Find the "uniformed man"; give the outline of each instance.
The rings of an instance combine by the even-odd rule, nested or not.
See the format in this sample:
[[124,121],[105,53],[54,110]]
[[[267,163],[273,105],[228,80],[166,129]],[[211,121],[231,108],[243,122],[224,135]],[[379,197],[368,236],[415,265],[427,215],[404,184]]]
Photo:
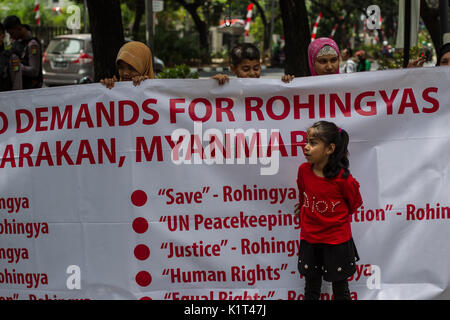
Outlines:
[[41,88],[43,81],[42,68],[42,51],[40,41],[36,38],[30,36],[29,32],[21,23],[20,19],[16,16],[8,16],[4,21],[3,25],[13,41],[11,51],[19,57],[20,61],[20,71],[22,74],[22,85],[23,89]]
[[0,22],[0,91],[18,90],[22,89],[22,75],[20,67],[20,60],[18,56],[5,49],[4,41],[5,37],[5,30],[2,24]]

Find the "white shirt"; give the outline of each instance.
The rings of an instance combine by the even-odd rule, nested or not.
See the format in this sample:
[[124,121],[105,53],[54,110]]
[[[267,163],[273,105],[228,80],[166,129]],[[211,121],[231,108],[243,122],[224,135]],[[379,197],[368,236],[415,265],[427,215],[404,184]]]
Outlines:
[[351,59],[348,59],[345,63],[343,67],[342,73],[352,73],[357,71],[357,66],[355,62]]

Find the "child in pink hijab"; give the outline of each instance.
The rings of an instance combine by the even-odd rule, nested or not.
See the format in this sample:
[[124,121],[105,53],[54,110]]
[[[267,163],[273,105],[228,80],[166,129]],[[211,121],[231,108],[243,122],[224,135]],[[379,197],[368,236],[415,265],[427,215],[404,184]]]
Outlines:
[[320,38],[310,43],[308,50],[308,58],[309,66],[312,76],[320,75],[335,74],[339,74],[339,67],[340,51],[338,46],[332,39],[328,38]]
[[[338,74],[339,72],[340,51],[338,46],[332,39],[323,37],[311,42],[308,48],[308,61],[310,70],[312,76]],[[291,75],[284,75],[282,80],[287,83],[291,81],[295,77]]]

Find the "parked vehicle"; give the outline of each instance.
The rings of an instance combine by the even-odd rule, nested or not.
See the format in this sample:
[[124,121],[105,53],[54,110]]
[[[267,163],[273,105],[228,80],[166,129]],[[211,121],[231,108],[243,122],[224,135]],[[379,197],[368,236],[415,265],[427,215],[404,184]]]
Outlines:
[[71,34],[59,36],[51,40],[43,56],[43,71],[44,85],[48,86],[55,85],[61,85],[85,83],[89,83],[94,81],[94,69],[92,44],[90,34]]
[[[46,50],[43,55],[43,80],[45,86],[79,84],[94,82],[94,56],[92,46],[91,34],[70,34],[58,36],[51,40]],[[164,67],[163,61],[154,56],[154,69],[155,73],[161,72]]]

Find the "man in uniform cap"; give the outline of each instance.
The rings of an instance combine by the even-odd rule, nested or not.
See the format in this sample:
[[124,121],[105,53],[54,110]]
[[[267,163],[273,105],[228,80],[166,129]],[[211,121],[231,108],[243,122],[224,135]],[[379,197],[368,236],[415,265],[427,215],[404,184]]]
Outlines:
[[23,89],[41,88],[43,79],[42,72],[42,52],[39,40],[30,36],[29,32],[21,23],[20,19],[16,16],[8,16],[3,23],[4,27],[14,41],[12,47],[13,53],[16,53],[20,60],[20,70],[22,73],[22,85]]

